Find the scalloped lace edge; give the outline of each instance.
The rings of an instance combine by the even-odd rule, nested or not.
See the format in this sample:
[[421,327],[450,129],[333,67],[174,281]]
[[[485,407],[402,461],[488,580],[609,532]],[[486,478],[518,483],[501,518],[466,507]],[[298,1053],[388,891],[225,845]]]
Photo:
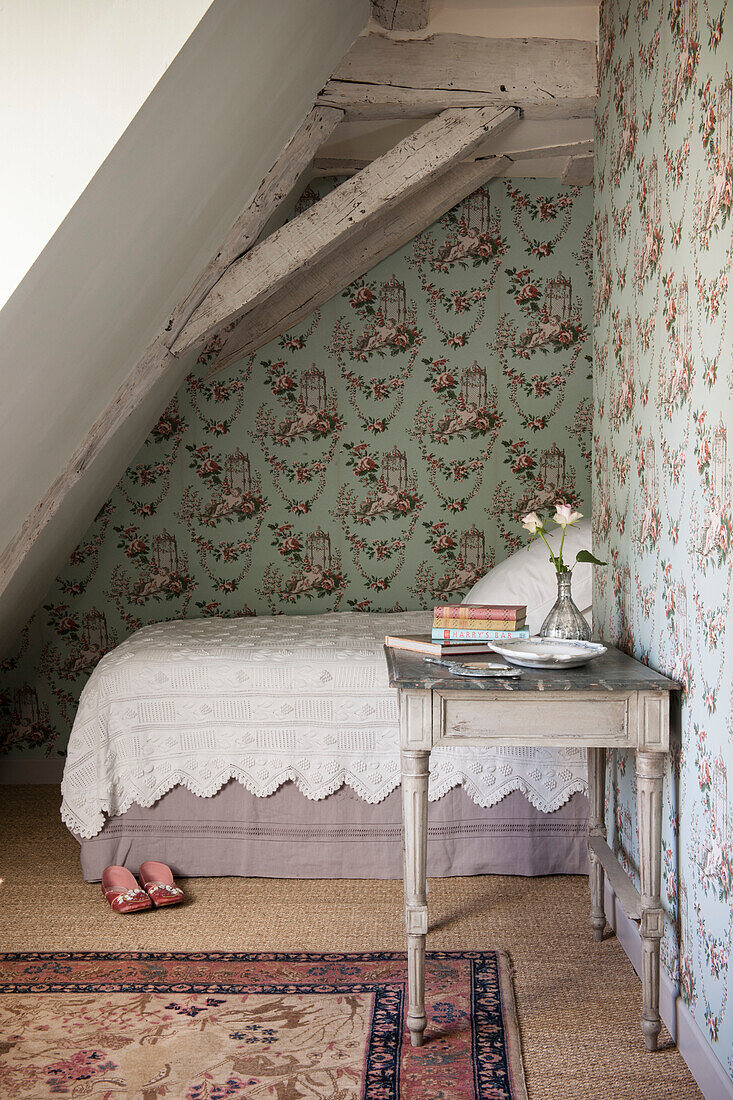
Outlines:
[[[302,795],[312,801],[319,801],[345,786],[349,786],[367,804],[379,804],[402,783],[399,772],[381,785],[378,791],[367,790],[357,777],[346,771],[315,791],[306,785],[302,776],[289,766],[269,783],[257,784],[251,776],[234,768],[222,773],[210,785],[196,784],[191,776],[179,773],[169,777],[146,796],[128,794],[115,803],[115,812],[110,812],[111,798],[101,798],[92,823],[80,819],[67,802],[62,782],[63,799],[61,809],[61,819],[75,835],[83,839],[91,839],[101,831],[107,818],[121,816],[134,804],[148,809],[175,787],[182,786],[198,797],[214,797],[232,778],[257,797],[267,797],[290,780],[294,783]],[[436,801],[456,786],[461,786],[475,804],[487,809],[497,804],[513,791],[520,790],[538,812],[553,812],[565,804],[574,793],[588,793],[588,783],[579,777],[571,777],[550,800],[520,776],[502,784],[488,795],[468,776],[455,766],[453,772],[437,781],[430,777],[429,790],[429,801]]]

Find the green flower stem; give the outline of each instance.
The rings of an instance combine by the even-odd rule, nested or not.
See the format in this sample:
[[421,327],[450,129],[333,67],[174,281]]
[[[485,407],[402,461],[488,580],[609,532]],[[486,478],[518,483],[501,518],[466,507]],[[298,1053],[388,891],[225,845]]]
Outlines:
[[536,532],[542,539],[549,552],[550,559],[553,563],[557,573],[563,574],[572,572],[572,570],[567,568],[564,563],[562,555],[567,524],[562,529],[561,543],[558,555],[554,554],[545,536],[543,526],[538,527]]

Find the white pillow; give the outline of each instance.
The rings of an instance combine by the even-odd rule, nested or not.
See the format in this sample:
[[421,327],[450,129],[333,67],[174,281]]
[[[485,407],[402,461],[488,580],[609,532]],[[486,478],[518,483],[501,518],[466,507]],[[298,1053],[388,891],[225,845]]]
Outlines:
[[[530,545],[517,551],[477,581],[462,602],[466,604],[482,604],[499,603],[527,605],[527,619],[531,634],[536,634],[557,598],[556,572],[550,560],[548,550],[538,536]],[[573,566],[577,552],[582,549],[591,549],[591,524],[589,519],[583,519],[575,525],[568,527],[563,550],[563,557],[567,565],[573,567],[572,594],[576,606],[588,617],[592,602],[592,564],[580,562]],[[559,527],[547,537],[555,553],[559,550],[561,531]]]

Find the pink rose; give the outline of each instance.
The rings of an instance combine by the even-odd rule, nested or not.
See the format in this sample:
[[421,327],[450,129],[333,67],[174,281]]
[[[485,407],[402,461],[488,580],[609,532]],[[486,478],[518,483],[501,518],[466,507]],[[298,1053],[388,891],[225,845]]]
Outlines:
[[282,375],[276,381],[272,388],[274,393],[292,390],[295,384],[293,379],[287,375]]
[[534,466],[534,460],[530,455],[525,453],[526,454],[519,455],[512,465],[512,469],[514,472],[518,472],[524,469],[528,469]]

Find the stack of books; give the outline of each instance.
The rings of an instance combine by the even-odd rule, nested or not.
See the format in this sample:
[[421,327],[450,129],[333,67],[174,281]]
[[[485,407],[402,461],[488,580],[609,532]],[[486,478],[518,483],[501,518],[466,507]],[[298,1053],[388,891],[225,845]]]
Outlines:
[[461,605],[438,605],[434,610],[432,635],[387,636],[385,644],[393,648],[408,650],[440,658],[491,652],[491,643],[500,640],[529,638],[529,631],[526,625],[526,605]]
[[526,605],[493,605],[462,604],[435,606],[432,635],[433,640],[442,642],[491,641],[524,638],[529,638],[529,631],[526,625]]

